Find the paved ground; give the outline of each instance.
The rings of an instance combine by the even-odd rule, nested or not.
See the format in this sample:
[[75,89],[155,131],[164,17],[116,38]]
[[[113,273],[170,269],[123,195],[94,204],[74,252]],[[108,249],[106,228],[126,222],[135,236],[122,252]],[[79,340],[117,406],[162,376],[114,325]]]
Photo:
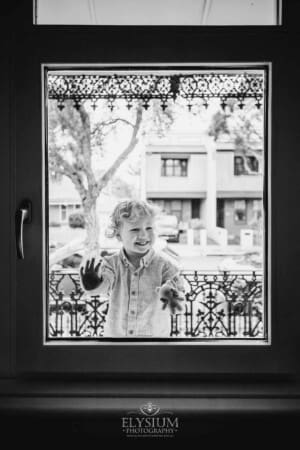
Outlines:
[[[239,246],[227,246],[226,248],[222,248],[219,246],[207,246],[205,249],[199,246],[190,246],[183,244],[170,243],[167,245],[181,257],[181,264],[185,269],[200,270],[253,270],[259,268],[257,264],[253,264],[247,260],[244,256],[247,252]],[[257,251],[258,249],[253,248],[252,251]]]
[[[182,243],[168,243],[168,247],[177,253],[180,257],[180,263],[183,269],[200,270],[253,270],[261,267],[243,256],[250,252],[259,252],[259,248],[243,249],[240,246],[234,245],[227,246],[223,248],[217,245],[208,245],[204,248],[199,245],[189,245]],[[51,227],[49,230],[49,239],[50,243],[67,243],[74,239],[84,238],[85,230],[79,229],[71,229],[68,227]],[[111,240],[107,240],[108,244],[106,245],[110,245]]]

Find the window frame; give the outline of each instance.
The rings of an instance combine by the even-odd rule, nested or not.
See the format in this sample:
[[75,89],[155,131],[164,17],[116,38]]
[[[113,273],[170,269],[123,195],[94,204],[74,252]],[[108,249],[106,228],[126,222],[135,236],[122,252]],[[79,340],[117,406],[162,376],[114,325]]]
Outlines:
[[[254,155],[248,156],[246,155],[244,159],[241,155],[234,155],[234,176],[240,176],[244,175],[248,176],[255,175],[253,176],[258,175],[262,173],[261,170],[260,163],[259,159],[255,156]],[[257,166],[257,170],[251,170],[251,172],[247,172],[246,167],[245,169],[246,160],[249,158],[254,158],[256,162]],[[240,169],[238,169],[239,164],[237,164],[237,160],[242,160],[242,164],[241,164],[243,171],[239,172]]]
[[[293,308],[286,311],[283,318],[280,312],[280,299],[284,292],[285,281],[291,276],[284,272],[285,278],[278,287],[279,275],[288,261],[289,254],[281,242],[272,237],[286,224],[277,210],[270,205],[270,219],[272,223],[272,232],[268,237],[268,248],[272,256],[272,266],[269,279],[265,280],[271,290],[272,300],[272,344],[268,346],[250,344],[240,347],[230,347],[229,343],[215,346],[207,345],[200,346],[189,343],[171,346],[167,343],[155,345],[121,343],[113,346],[109,344],[66,347],[63,343],[44,347],[42,337],[43,312],[36,294],[35,299],[24,303],[24,297],[30,299],[30,291],[25,279],[37,268],[35,292],[43,292],[43,282],[40,276],[44,268],[40,262],[43,257],[41,245],[42,213],[42,194],[36,190],[36,184],[42,187],[41,161],[34,159],[22,165],[17,158],[16,163],[16,195],[13,207],[18,208],[19,202],[25,195],[32,199],[34,207],[33,223],[25,232],[25,261],[16,261],[16,307],[13,311],[15,330],[16,347],[14,371],[18,375],[51,375],[73,374],[82,376],[83,369],[87,375],[140,376],[216,376],[249,374],[262,375],[290,374],[294,371],[296,358],[296,330],[289,332],[298,305],[290,296],[286,299]],[[258,62],[271,63],[273,68],[272,81],[274,87],[270,112],[274,121],[270,124],[268,145],[272,142],[272,159],[266,171],[266,187],[270,190],[272,180],[282,173],[282,161],[279,150],[284,141],[282,132],[275,125],[282,122],[284,131],[289,131],[289,124],[284,118],[284,112],[280,102],[296,108],[295,103],[275,87],[288,80],[281,67],[287,55],[291,53],[287,44],[287,33],[285,28],[269,27],[208,27],[199,28],[195,27],[92,27],[71,26],[57,27],[31,25],[31,12],[27,1],[25,10],[20,8],[16,27],[13,47],[15,69],[13,79],[14,116],[13,127],[17,134],[12,137],[12,147],[17,149],[26,148],[35,158],[44,139],[42,126],[41,93],[41,64],[54,63],[71,64],[75,62],[96,64],[99,59],[109,64],[119,60],[126,63],[174,63],[174,59],[181,63],[200,62],[213,63]],[[273,181],[271,203],[277,198],[283,199],[287,189],[280,192]],[[31,116],[27,119],[28,129],[24,131],[24,114],[27,104],[31,104]],[[256,52],[260,41],[264,41],[264,50],[258,59]],[[201,46],[201,59],[197,43],[205,40],[206,46]],[[29,326],[32,316],[40,327]],[[292,148],[297,148],[292,134],[289,139]],[[99,53],[98,40],[106,43]],[[64,50],[60,50],[60,41],[64,40]],[[140,38],[137,44],[135,39],[137,32]],[[25,177],[32,172],[36,177]],[[284,167],[291,160],[287,157]],[[174,42],[182,42],[175,48]],[[274,47],[274,38],[279,45]],[[296,224],[299,217],[293,216]],[[22,75],[17,69],[22,67]],[[123,52],[127,48],[128,56]],[[85,361],[82,365],[77,361]]]
[[[244,160],[243,160],[242,156],[238,155],[234,155],[234,176],[240,176],[245,174]],[[240,173],[239,170],[240,170],[239,165],[242,166],[242,170]],[[239,163],[236,162],[239,161]]]
[[[164,177],[188,177],[188,158],[176,158],[172,157],[169,158],[165,157],[161,157],[161,176]],[[167,174],[167,171],[168,167],[167,161],[172,161],[172,165],[170,166],[172,169],[172,174]],[[175,173],[175,169],[179,166],[180,171],[179,175]],[[185,168],[182,164],[182,161],[185,161]],[[177,162],[177,160],[180,164],[176,166],[175,161]]]

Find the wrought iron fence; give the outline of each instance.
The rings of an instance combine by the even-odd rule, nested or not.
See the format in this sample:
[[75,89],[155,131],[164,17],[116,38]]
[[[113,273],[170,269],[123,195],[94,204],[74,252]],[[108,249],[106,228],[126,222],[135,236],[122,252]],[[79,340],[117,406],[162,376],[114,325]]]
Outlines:
[[[184,311],[173,316],[170,315],[171,327],[171,337],[178,338],[198,338],[202,339],[221,338],[264,338],[264,315],[262,271],[243,272],[239,271],[235,272],[229,271],[220,272],[182,271],[182,275],[186,282],[186,298]],[[103,330],[109,305],[108,298],[97,295],[87,295],[80,287],[79,273],[73,271],[65,270],[56,270],[49,273],[48,338],[98,338],[103,336]]]

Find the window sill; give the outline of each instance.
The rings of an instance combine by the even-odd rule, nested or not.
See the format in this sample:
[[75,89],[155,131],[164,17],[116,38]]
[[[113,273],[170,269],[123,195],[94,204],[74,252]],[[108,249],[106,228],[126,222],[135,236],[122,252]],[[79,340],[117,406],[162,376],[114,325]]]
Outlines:
[[71,437],[112,437],[122,440],[124,435],[121,425],[122,417],[128,417],[128,413],[138,412],[143,405],[150,401],[162,411],[170,411],[179,421],[178,437],[198,436],[211,439],[216,431],[220,431],[220,439],[230,427],[232,436],[242,438],[246,428],[248,437],[257,437],[257,433],[263,432],[269,440],[271,435],[275,439],[296,433],[298,428],[292,424],[299,423],[300,411],[300,381],[275,381],[239,382],[229,381],[223,382],[171,381],[145,381],[135,380],[127,381],[29,380],[4,380],[0,381],[0,417],[3,428],[9,433],[18,429],[27,433],[31,427],[34,434],[38,429],[42,434],[46,433],[51,437],[51,432],[55,430],[54,439],[60,434],[69,442]]
[[25,411],[27,408],[34,410],[39,408],[43,401],[53,405],[53,412],[63,411],[67,409],[87,409],[92,408],[96,411],[112,407],[122,409],[128,405],[138,404],[144,399],[160,400],[166,403],[170,403],[179,410],[186,411],[190,410],[202,412],[209,410],[214,411],[216,402],[218,400],[218,410],[228,408],[234,411],[266,411],[270,408],[282,411],[291,407],[296,411],[300,411],[300,379],[277,381],[205,381],[183,380],[179,381],[159,380],[146,381],[140,380],[111,381],[107,380],[79,380],[73,379],[51,380],[34,379],[28,380],[0,379],[0,411],[7,410],[17,405]]

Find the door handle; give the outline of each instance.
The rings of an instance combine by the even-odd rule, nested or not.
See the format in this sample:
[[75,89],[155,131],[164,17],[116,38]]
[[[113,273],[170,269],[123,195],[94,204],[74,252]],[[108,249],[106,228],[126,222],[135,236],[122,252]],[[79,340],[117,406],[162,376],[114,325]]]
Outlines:
[[20,205],[16,212],[15,217],[15,227],[16,247],[17,255],[18,259],[24,259],[23,233],[24,224],[28,224],[31,223],[32,215],[32,205],[30,200],[23,200]]

